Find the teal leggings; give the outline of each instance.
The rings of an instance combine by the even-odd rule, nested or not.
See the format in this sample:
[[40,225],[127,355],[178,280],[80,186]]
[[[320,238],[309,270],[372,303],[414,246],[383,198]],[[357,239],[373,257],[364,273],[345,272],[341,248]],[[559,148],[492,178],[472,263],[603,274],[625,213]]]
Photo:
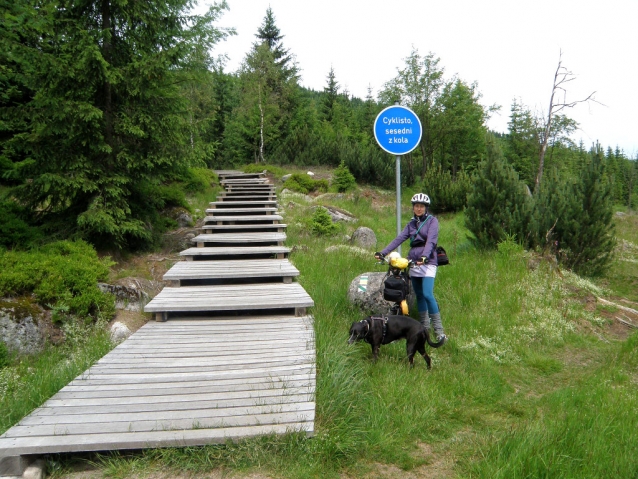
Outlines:
[[435,314],[439,312],[439,308],[433,294],[434,284],[435,277],[412,277],[411,279],[413,287],[417,300],[417,307],[419,312],[429,312],[429,314]]

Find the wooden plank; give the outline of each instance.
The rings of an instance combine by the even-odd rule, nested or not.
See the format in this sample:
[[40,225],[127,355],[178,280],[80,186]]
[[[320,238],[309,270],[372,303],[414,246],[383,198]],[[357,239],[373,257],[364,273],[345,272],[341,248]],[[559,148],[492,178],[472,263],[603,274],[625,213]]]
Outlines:
[[76,379],[72,384],[83,384],[90,379],[91,383],[97,385],[162,383],[173,382],[214,381],[226,379],[230,379],[264,377],[269,377],[276,374],[289,374],[295,372],[301,373],[315,370],[314,364],[302,364],[300,365],[290,364],[279,366],[254,366],[240,370],[221,370],[187,373],[182,373],[178,372],[164,375],[142,374],[128,376],[124,376],[116,374],[89,375],[88,371]]
[[166,287],[145,306],[144,312],[195,311],[225,311],[259,309],[276,309],[314,306],[314,302],[302,286],[297,283],[274,283],[268,284],[228,285],[181,287]]
[[149,411],[142,413],[136,412],[114,413],[102,413],[99,418],[86,415],[70,414],[61,414],[56,421],[56,416],[37,416],[31,415],[21,421],[19,426],[30,426],[64,424],[82,424],[99,422],[105,424],[119,422],[131,423],[139,421],[154,421],[211,418],[220,418],[245,415],[251,415],[278,412],[308,411],[308,405],[313,405],[314,401],[305,401],[301,402],[290,402],[278,404],[253,404],[248,406],[228,407],[216,407],[213,403],[207,408],[199,409],[196,411],[180,410]]
[[229,222],[276,222],[284,220],[281,215],[276,215],[272,214],[270,215],[239,215],[231,216],[233,215],[223,216],[206,216],[203,220],[204,224],[222,222],[226,223]]
[[280,243],[286,240],[286,234],[282,232],[248,232],[244,233],[227,233],[205,234],[201,234],[190,240],[195,243],[255,243],[276,242]]
[[[258,402],[263,398],[305,395],[314,393],[314,387],[303,386],[299,387],[281,386],[283,387],[249,390],[239,390],[208,392],[202,392],[198,393],[190,391],[175,390],[171,393],[163,396],[141,394],[137,396],[122,397],[117,402],[118,407],[126,405],[134,406],[151,404],[159,410],[164,410],[164,407],[159,407],[162,403],[170,404],[170,409],[174,410],[172,405],[177,403],[198,402],[206,401],[218,404],[220,400],[251,399]],[[79,398],[55,397],[48,400],[42,407],[59,410],[61,414],[72,414],[69,408],[78,407],[95,408],[95,411],[101,411],[105,408],[111,408],[115,402],[110,398],[103,398],[99,397],[91,398]],[[132,409],[123,408],[128,411],[132,411]]]
[[189,262],[185,261],[177,262],[163,277],[164,281],[191,279],[203,279],[236,278],[239,271],[242,277],[288,277],[299,276],[299,270],[291,264],[288,260],[268,259],[264,260],[250,260],[206,261]]
[[253,414],[244,414],[236,416],[223,416],[166,420],[151,420],[126,422],[122,421],[106,423],[63,424],[24,426],[17,426],[14,434],[6,437],[21,437],[93,434],[97,431],[105,433],[153,432],[159,430],[177,430],[249,426],[255,424],[281,424],[305,421],[315,421],[314,403],[303,403],[304,408],[299,407],[291,412],[257,412]]
[[193,257],[198,256],[205,256],[214,257],[216,256],[261,255],[265,254],[270,255],[283,255],[287,256],[290,252],[290,248],[283,246],[273,245],[275,246],[240,246],[218,247],[195,247],[189,248],[180,252],[180,256],[189,256]]
[[77,436],[73,435],[69,436],[59,435],[53,437],[47,436],[6,439],[12,443],[10,448],[6,447],[0,442],[0,457],[8,455],[43,454],[61,452],[94,451],[117,449],[135,449],[172,446],[179,447],[220,443],[231,440],[267,434],[281,434],[294,431],[305,431],[312,433],[314,426],[312,422],[298,422],[278,425],[259,425],[246,427],[165,431],[155,431],[152,435],[146,432],[118,434],[92,434]]
[[216,209],[209,208],[205,210],[208,215],[222,216],[223,215],[241,215],[246,214],[248,215],[257,213],[258,214],[276,214],[278,210],[276,207],[240,207],[236,208],[214,208]]
[[284,232],[287,228],[287,224],[230,224],[232,225],[224,224],[221,225],[217,224],[210,224],[197,228],[197,229],[204,232],[206,234],[215,234],[219,232],[225,233],[248,232],[253,232],[245,230],[255,230],[254,232]]
[[250,207],[254,208],[277,207],[277,200],[253,200],[245,199],[247,200],[221,201],[215,201],[209,203],[209,209],[224,209],[233,207],[235,208],[239,208],[243,207],[246,208]]
[[[253,378],[250,382],[244,379],[230,380],[223,382],[206,383],[200,386],[188,386],[187,383],[180,384],[179,391],[185,394],[197,394],[229,391],[252,391],[264,389],[280,389],[285,387],[294,388],[315,388],[315,376],[296,376],[302,379],[284,380],[269,380],[265,378]],[[129,385],[115,385],[109,388],[90,386],[68,386],[56,394],[53,399],[79,399],[102,398],[121,398],[145,396],[165,396],[175,393],[176,386],[168,382],[166,387],[157,387],[151,388],[138,386],[134,388]]]

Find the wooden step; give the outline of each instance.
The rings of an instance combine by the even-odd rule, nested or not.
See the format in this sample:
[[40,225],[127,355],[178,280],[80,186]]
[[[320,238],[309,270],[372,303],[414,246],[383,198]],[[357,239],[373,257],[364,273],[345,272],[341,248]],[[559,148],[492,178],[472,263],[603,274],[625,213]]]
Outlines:
[[259,208],[272,207],[276,207],[278,201],[274,200],[247,200],[249,199],[239,201],[235,200],[229,201],[220,201],[210,202],[209,205],[210,209],[222,209],[236,207],[234,208],[245,207]]
[[223,215],[237,215],[272,214],[276,214],[278,211],[276,207],[250,207],[246,208],[222,208],[206,209],[206,213],[210,215],[220,216]]
[[267,255],[273,256],[279,259],[283,259],[287,257],[291,250],[287,247],[281,246],[240,246],[236,247],[197,247],[189,248],[179,253],[188,260],[193,260],[197,258],[203,258],[217,260],[227,260],[227,258],[256,258],[263,257]]
[[[304,315],[306,308],[314,306],[314,301],[299,283],[269,283],[238,285],[195,286],[175,287],[166,287],[145,306],[144,311],[150,313],[207,312],[226,311],[243,311],[262,310],[295,309],[297,315]],[[161,321],[167,319],[166,315],[156,315],[156,319]]]
[[294,277],[299,276],[299,270],[286,259],[262,259],[260,260],[238,260],[216,261],[181,261],[175,264],[162,278],[166,281],[177,281],[203,279],[227,279],[240,277],[245,278],[278,277],[290,280]]
[[197,229],[209,234],[220,232],[241,232],[258,231],[267,232],[271,231],[284,232],[287,226],[286,224],[227,224],[225,225],[209,224]]
[[204,224],[229,224],[250,222],[256,224],[267,222],[270,224],[276,224],[284,218],[279,215],[272,214],[268,215],[239,215],[231,216],[233,215],[223,216],[206,216],[204,219]]
[[286,240],[286,233],[280,233],[256,232],[254,233],[227,233],[205,234],[201,234],[192,239],[192,242],[197,244],[198,247],[202,247],[206,245],[206,243],[220,243],[225,245],[253,243],[263,243],[264,246],[274,246],[272,245],[282,246],[284,241]]

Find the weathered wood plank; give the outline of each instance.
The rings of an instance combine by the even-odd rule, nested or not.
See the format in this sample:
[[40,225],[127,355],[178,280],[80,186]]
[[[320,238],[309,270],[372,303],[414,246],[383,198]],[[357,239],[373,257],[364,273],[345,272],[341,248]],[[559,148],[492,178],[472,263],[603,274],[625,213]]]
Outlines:
[[98,434],[61,436],[28,437],[24,438],[6,439],[12,443],[10,449],[0,442],[0,456],[32,454],[41,454],[61,452],[92,451],[119,449],[134,449],[171,446],[180,447],[210,444],[248,437],[267,434],[281,434],[292,431],[307,431],[312,434],[314,426],[312,422],[299,422],[278,425],[250,426],[246,427],[165,431],[155,431],[151,436],[148,432],[117,434]]
[[166,287],[145,306],[144,312],[197,311],[223,311],[259,309],[276,309],[314,306],[314,302],[305,290],[297,283],[273,283],[271,284],[237,285],[229,285],[182,287]]
[[282,232],[247,232],[243,233],[227,233],[201,234],[190,240],[194,243],[241,243],[283,243],[286,239],[286,234]]
[[296,365],[273,366],[254,366],[240,370],[222,370],[188,373],[179,372],[168,374],[159,375],[147,374],[141,374],[126,376],[118,374],[99,374],[91,375],[87,372],[77,378],[72,384],[81,384],[90,379],[91,383],[96,385],[161,383],[172,382],[177,383],[199,381],[216,381],[222,379],[229,379],[263,377],[268,377],[271,375],[297,372],[301,373],[306,372],[313,372],[315,368],[314,364],[306,364]]
[[159,430],[167,431],[172,430],[249,426],[255,424],[279,424],[315,421],[314,403],[303,403],[304,408],[299,407],[291,412],[284,412],[245,414],[245,408],[240,416],[229,416],[203,417],[168,420],[151,420],[126,422],[122,421],[106,423],[63,424],[24,426],[17,426],[14,434],[6,437],[20,437],[72,435],[103,433],[153,432]]
[[268,259],[264,260],[243,260],[225,261],[221,262],[217,261],[199,261],[195,262],[183,261],[176,263],[163,277],[164,281],[190,279],[206,279],[229,278],[236,278],[239,271],[242,277],[278,277],[289,276],[287,277],[299,276],[299,270],[292,265],[288,260]]
[[287,246],[244,246],[222,247],[195,247],[189,248],[180,252],[180,256],[208,256],[213,257],[218,256],[259,255],[263,254],[278,255],[288,255],[291,250]]
[[[191,385],[184,383],[180,384],[179,391],[185,394],[196,394],[229,391],[252,391],[264,389],[279,389],[285,387],[293,388],[297,387],[314,388],[315,382],[315,377],[310,375],[293,376],[298,379],[282,380],[284,379],[270,380],[266,378],[236,379],[211,383],[207,382]],[[120,398],[146,396],[163,396],[174,394],[176,389],[170,382],[163,387],[144,387],[137,385],[116,385],[109,387],[87,386],[68,386],[56,394],[53,399],[78,399],[101,398]]]
[[233,208],[238,208],[242,207],[246,208],[250,207],[255,208],[277,207],[277,200],[252,200],[246,199],[239,201],[215,201],[209,203],[209,208],[215,210],[220,209]]
[[116,422],[123,422],[130,423],[140,421],[156,421],[207,418],[218,418],[279,412],[306,411],[313,401],[306,401],[296,403],[292,402],[277,404],[255,404],[247,406],[231,407],[216,407],[212,403],[209,408],[198,409],[197,411],[179,410],[150,411],[142,413],[127,412],[123,413],[109,413],[101,414],[97,422],[95,417],[73,414],[60,415],[56,421],[56,416],[37,416],[31,415],[21,421],[19,426],[30,426],[64,424],[82,424],[98,422],[105,424]]
[[214,208],[216,209],[209,208],[205,210],[208,216],[209,215],[221,216],[226,215],[241,215],[246,214],[248,215],[257,213],[258,214],[277,214],[277,207],[244,207],[242,208]]
[[242,230],[242,232],[253,232],[244,230],[256,230],[262,232],[269,232],[273,231],[278,232],[283,232],[287,229],[287,224],[221,224],[223,225],[215,224],[209,224],[196,229],[203,231],[207,234],[217,234],[217,232],[221,232],[228,233],[233,232],[233,234],[238,230]]
[[275,222],[282,221],[283,217],[280,215],[270,214],[272,215],[257,215],[215,216],[206,216],[204,219],[204,224],[213,224],[219,222],[227,223],[230,222]]

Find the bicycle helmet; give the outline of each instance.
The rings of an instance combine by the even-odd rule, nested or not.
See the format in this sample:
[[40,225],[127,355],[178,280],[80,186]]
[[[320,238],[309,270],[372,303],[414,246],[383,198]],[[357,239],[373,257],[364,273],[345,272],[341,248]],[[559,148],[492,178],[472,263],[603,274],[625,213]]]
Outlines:
[[417,203],[425,204],[426,206],[430,205],[430,200],[429,196],[423,193],[417,193],[412,197],[411,202],[413,205]]

